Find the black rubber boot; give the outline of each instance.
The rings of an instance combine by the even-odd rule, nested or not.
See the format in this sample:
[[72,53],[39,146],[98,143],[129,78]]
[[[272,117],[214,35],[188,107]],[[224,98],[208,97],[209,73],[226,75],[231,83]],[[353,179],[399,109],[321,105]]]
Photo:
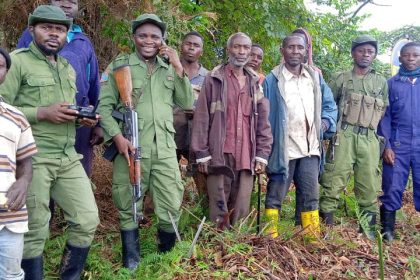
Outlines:
[[80,279],[80,277],[83,271],[86,260],[90,247],[77,247],[66,244],[63,254],[60,266],[60,279],[65,280],[76,280]]
[[394,239],[394,233],[396,217],[396,211],[390,211],[386,210],[382,205],[380,208],[380,218],[382,230],[381,228],[381,234],[383,235],[383,239],[387,241],[393,241]]
[[22,259],[21,266],[24,271],[25,275],[25,280],[42,280],[43,278],[43,257],[41,254],[41,256],[30,258],[26,258]]
[[334,224],[334,213],[332,212],[320,212],[320,217],[323,223],[328,226],[333,226]]
[[176,239],[176,234],[163,231],[164,230],[158,230],[158,248],[159,252],[164,253],[169,251],[174,247]]
[[139,235],[139,231],[137,228],[132,230],[121,230],[122,252],[123,266],[131,270],[135,270],[140,262],[140,254]]
[[[368,221],[369,230],[366,232],[365,233],[369,240],[374,240],[376,236],[376,213],[372,212],[366,212],[368,211],[364,212],[363,213],[363,217],[364,215],[367,219]],[[362,227],[359,224],[359,232],[362,233],[364,232]]]

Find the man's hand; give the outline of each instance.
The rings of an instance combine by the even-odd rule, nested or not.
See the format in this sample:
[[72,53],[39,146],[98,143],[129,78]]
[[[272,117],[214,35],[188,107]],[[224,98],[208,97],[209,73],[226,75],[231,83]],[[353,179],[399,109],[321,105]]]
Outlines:
[[198,171],[202,173],[207,175],[208,173],[208,171],[209,161],[205,161],[207,162],[202,162],[198,163]]
[[97,126],[93,128],[90,141],[90,145],[92,145],[92,146],[101,144],[104,140],[104,138],[103,129],[101,127],[97,127]]
[[22,208],[26,202],[27,190],[29,184],[32,179],[32,161],[30,157],[22,160],[17,161],[16,174],[16,180],[10,187],[6,195],[8,199],[6,205],[7,208],[12,211],[16,211]]
[[388,164],[393,166],[395,162],[395,154],[391,148],[385,148],[384,152],[383,153],[383,160]]
[[78,119],[81,121],[79,121],[81,125],[88,127],[92,127],[96,126],[98,122],[101,117],[99,114],[96,114],[96,119],[92,119],[86,118]]
[[16,211],[20,209],[25,205],[27,193],[27,188],[29,183],[24,179],[19,179],[12,184],[7,193],[6,196],[8,199],[6,205],[7,209],[11,211]]
[[323,132],[325,133],[329,128],[329,124],[328,120],[324,119],[322,119],[321,122],[321,127]]
[[126,139],[121,133],[119,134],[118,134],[113,137],[113,141],[114,141],[117,147],[119,154],[123,154],[126,159],[128,163],[129,165],[130,163],[129,157],[130,153],[134,154],[135,150],[135,147],[133,147],[128,139]]
[[180,61],[178,54],[176,50],[164,44],[160,47],[159,54],[159,55],[163,56],[164,55],[168,56],[169,62],[174,68],[179,77],[183,77],[184,72],[183,67]]
[[70,105],[69,103],[65,102],[59,102],[61,103],[56,103],[51,105],[47,107],[39,107],[37,111],[37,119],[41,121],[46,121],[57,124],[71,122],[75,121],[78,112],[76,110],[68,109],[68,105]]
[[266,168],[266,164],[258,161],[256,161],[255,169],[255,173],[258,174],[262,174],[264,173]]

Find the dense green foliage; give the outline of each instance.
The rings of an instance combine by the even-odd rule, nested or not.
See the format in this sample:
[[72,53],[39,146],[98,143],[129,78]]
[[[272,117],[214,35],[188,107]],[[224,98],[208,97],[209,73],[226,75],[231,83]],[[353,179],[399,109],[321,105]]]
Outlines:
[[[90,1],[81,1],[82,13],[78,21],[90,37],[96,49],[102,70],[119,52],[132,50],[130,28],[131,20],[143,12],[156,12],[168,25],[167,41],[170,46],[179,46],[183,35],[192,30],[198,30],[205,38],[205,53],[202,59],[204,66],[211,68],[225,60],[225,46],[227,39],[232,33],[240,31],[247,33],[257,43],[261,44],[265,50],[263,68],[264,72],[270,71],[281,59],[279,51],[281,40],[294,29],[301,27],[307,29],[313,38],[314,60],[316,65],[322,69],[327,80],[333,72],[348,69],[351,65],[350,50],[351,40],[359,34],[363,17],[353,13],[361,3],[356,0],[319,0],[313,1],[328,8],[328,13],[315,13],[306,7],[303,0],[264,0],[260,1],[250,0],[149,0],[140,2],[132,0],[119,1],[103,0],[94,0]],[[13,49],[20,33],[25,28],[27,15],[37,4],[49,2],[45,0],[13,1],[8,0],[0,2],[0,37],[4,46]],[[390,34],[377,31],[371,31],[384,42],[380,50],[384,52],[391,42],[402,34],[409,34],[414,38],[420,33],[416,28],[408,27]],[[386,74],[389,67],[376,63],[382,73]],[[12,19],[9,14],[15,15]]]
[[[357,34],[358,25],[362,18],[346,16],[346,11],[354,5],[357,1],[352,0],[338,1],[331,3],[337,13],[315,14],[307,10],[302,0],[276,0],[254,1],[250,0],[212,1],[170,0],[172,1],[154,1],[156,11],[168,24],[168,40],[170,45],[179,45],[183,35],[191,30],[198,30],[205,38],[205,54],[203,58],[203,64],[210,69],[225,59],[225,45],[228,38],[231,34],[240,31],[247,33],[253,41],[262,45],[265,50],[263,69],[266,73],[279,63],[280,59],[279,47],[283,38],[296,28],[301,27],[306,29],[313,35],[314,55],[315,61],[324,71],[327,78],[331,72],[348,68],[351,62],[349,52],[351,41]],[[111,21],[113,33],[113,41],[125,42],[118,39],[121,34],[118,24]],[[141,11],[134,11],[135,16]]]

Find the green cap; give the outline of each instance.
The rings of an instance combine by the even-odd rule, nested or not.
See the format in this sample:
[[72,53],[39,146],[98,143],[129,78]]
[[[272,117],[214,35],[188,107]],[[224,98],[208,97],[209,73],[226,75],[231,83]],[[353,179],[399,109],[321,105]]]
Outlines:
[[134,20],[132,22],[132,33],[134,34],[137,28],[141,25],[145,23],[151,23],[157,26],[161,29],[162,33],[162,35],[164,35],[166,30],[166,25],[157,15],[153,14],[143,14],[139,16]]
[[50,5],[40,5],[35,9],[33,13],[29,15],[28,24],[29,26],[33,26],[38,23],[52,23],[61,24],[66,26],[69,30],[73,22],[73,20],[66,17],[66,15],[62,9],[56,6]]
[[357,46],[365,44],[369,44],[375,47],[376,53],[378,50],[378,43],[376,39],[368,35],[362,35],[360,36],[359,36],[352,41],[352,45],[351,50],[352,52]]

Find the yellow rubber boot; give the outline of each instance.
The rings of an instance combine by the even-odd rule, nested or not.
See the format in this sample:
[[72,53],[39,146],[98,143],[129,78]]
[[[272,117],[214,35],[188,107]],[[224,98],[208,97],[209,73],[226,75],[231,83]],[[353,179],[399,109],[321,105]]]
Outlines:
[[278,233],[279,215],[279,210],[277,209],[265,209],[265,215],[267,219],[268,225],[265,230],[265,234],[270,234],[272,238],[274,238],[278,237]]
[[312,210],[314,211],[302,212],[301,211],[301,216],[302,224],[303,228],[306,228],[304,232],[304,235],[309,238],[313,239],[317,239],[320,235],[320,230],[319,211],[317,210]]

